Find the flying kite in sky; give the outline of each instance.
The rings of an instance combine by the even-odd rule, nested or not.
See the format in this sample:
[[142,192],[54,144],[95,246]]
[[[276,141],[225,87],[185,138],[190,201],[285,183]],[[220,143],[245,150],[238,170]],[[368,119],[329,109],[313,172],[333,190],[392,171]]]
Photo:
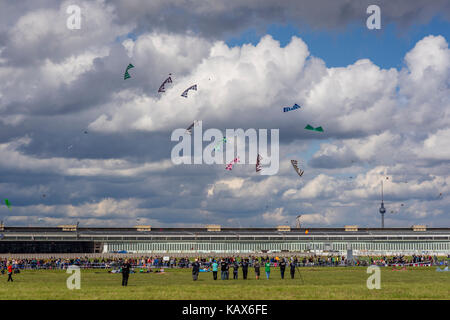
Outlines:
[[194,122],[186,129],[186,133],[189,134],[193,133],[192,132],[192,128],[195,126],[198,126],[198,120],[194,120]]
[[195,85],[197,84],[193,85],[186,89],[181,95],[183,97],[187,98],[188,96],[188,92],[189,90],[193,90],[197,91],[197,85]]
[[404,203],[400,204],[400,208],[397,204],[394,208],[394,210],[391,210],[390,213],[395,214],[400,213],[402,208],[403,206],[404,208],[404,204],[402,204]]
[[315,128],[308,124],[307,125],[304,129],[309,130],[320,132],[324,132],[323,128],[320,126]]
[[165,92],[165,84],[172,83],[172,80],[170,76],[171,76],[171,73],[170,73],[168,78],[163,82],[159,88],[158,92],[160,93],[161,92]]
[[238,156],[237,158],[236,158],[226,166],[226,170],[227,170],[231,171],[234,164],[235,164],[240,161]]
[[124,80],[129,79],[127,78],[131,78],[131,77],[128,72],[128,70],[134,67],[131,63],[127,66],[124,76]]
[[11,209],[11,205],[8,199],[4,199],[6,206],[10,209]]
[[260,163],[262,159],[262,158],[258,153],[256,164],[256,172],[258,172],[262,170],[261,165],[261,163]]
[[219,141],[215,146],[214,149],[215,151],[219,151],[220,150],[220,146],[222,143],[226,143],[227,141],[225,136],[222,140],[223,141]]
[[303,176],[304,170],[303,172],[300,168],[299,170],[298,163],[298,161],[296,160],[291,160],[291,163],[295,170],[301,178],[302,174]]
[[286,112],[302,108],[297,104],[293,104],[295,105],[291,107],[285,107],[283,108],[283,112]]

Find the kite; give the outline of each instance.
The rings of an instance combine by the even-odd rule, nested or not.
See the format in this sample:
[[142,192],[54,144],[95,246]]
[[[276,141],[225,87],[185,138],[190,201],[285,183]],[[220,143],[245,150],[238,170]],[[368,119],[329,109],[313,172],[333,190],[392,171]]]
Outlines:
[[404,206],[403,202],[402,204],[399,205],[401,206],[395,206],[394,210],[391,210],[392,215],[393,214],[400,213],[402,208],[400,207],[404,207]]
[[87,134],[89,132],[85,131],[84,130],[84,134]]
[[163,82],[159,88],[158,93],[163,92],[165,92],[165,84],[172,83],[172,80],[170,76],[171,76],[171,73],[170,73],[168,78]]
[[131,77],[128,72],[128,70],[134,67],[131,63],[127,66],[124,76],[124,80],[129,79],[127,78],[131,78]]
[[236,158],[231,162],[227,165],[225,169],[231,171],[234,164],[235,164],[240,161],[238,157]]
[[258,172],[262,170],[261,166],[261,162],[262,158],[258,153],[256,164],[256,172]]
[[392,270],[393,271],[407,271],[406,267],[404,265],[403,268],[399,269],[393,267]]
[[8,199],[4,199],[6,206],[10,209],[11,209],[11,205]]
[[291,163],[295,170],[301,178],[302,174],[303,176],[304,170],[303,172],[300,168],[299,170],[298,163],[298,161],[296,160],[291,160]]
[[69,151],[73,146],[74,145],[70,145],[68,148]]
[[436,270],[438,272],[446,272],[450,271],[448,267],[448,266],[443,269],[440,269],[440,267],[437,267]]
[[183,97],[187,98],[188,96],[188,92],[189,90],[193,90],[197,91],[197,85],[195,85],[197,84],[193,85],[186,89],[181,95]]
[[285,107],[283,108],[283,112],[286,112],[302,108],[297,104],[293,104],[295,105],[293,106],[289,108],[290,107]]
[[227,141],[225,137],[221,140],[223,141],[218,142],[215,146],[214,149],[215,151],[219,151],[220,150],[220,146],[222,143],[226,143]]
[[320,126],[315,128],[308,124],[307,125],[304,129],[309,130],[320,132],[324,132],[323,128]]
[[189,134],[193,133],[192,132],[192,128],[195,126],[198,126],[198,122],[197,120],[193,120],[195,121],[186,129],[186,133]]
[[308,234],[309,232],[309,230],[305,230],[305,234]]

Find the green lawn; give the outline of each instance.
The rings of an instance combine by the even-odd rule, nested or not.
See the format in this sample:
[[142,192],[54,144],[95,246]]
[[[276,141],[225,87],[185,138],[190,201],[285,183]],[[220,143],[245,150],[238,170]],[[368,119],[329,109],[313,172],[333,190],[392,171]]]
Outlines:
[[0,299],[85,299],[89,300],[100,299],[239,299],[247,300],[256,299],[419,299],[449,299],[450,287],[450,272],[436,272],[434,268],[409,268],[405,271],[393,271],[389,268],[381,268],[381,289],[367,290],[366,282],[369,275],[364,267],[321,267],[319,268],[300,268],[305,283],[303,285],[296,272],[296,279],[291,280],[287,271],[285,279],[281,280],[278,268],[272,268],[271,279],[267,280],[263,271],[260,280],[255,280],[253,269],[249,271],[249,280],[243,281],[240,269],[239,280],[222,281],[219,274],[219,280],[213,282],[212,273],[200,273],[199,281],[193,282],[190,270],[169,270],[164,274],[130,274],[128,287],[121,287],[121,274],[109,274],[105,271],[83,270],[81,276],[81,289],[69,290],[66,286],[66,280],[70,275],[62,271],[41,270],[37,271],[24,271],[14,276],[14,282],[6,283],[7,275],[0,275]]

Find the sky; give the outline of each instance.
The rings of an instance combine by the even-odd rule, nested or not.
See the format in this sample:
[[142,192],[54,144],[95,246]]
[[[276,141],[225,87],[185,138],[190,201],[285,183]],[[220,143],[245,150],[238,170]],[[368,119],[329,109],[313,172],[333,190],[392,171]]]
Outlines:
[[[409,227],[414,224],[441,227],[450,227],[450,52],[448,47],[450,27],[450,2],[442,0],[359,1],[331,0],[274,2],[269,0],[191,1],[176,0],[84,1],[26,0],[16,1],[0,0],[0,177],[0,218],[8,226],[54,226],[79,222],[80,226],[125,227],[143,224],[159,227],[197,227],[217,223],[225,227],[273,227],[279,225],[295,225],[296,216],[302,214],[301,222],[304,227],[342,227],[347,224],[378,228],[381,185],[383,180],[386,227]],[[170,139],[175,129],[188,127],[195,120],[202,120],[203,129],[279,129],[279,171],[274,175],[256,174],[254,164],[237,163],[230,172],[223,164],[173,164],[170,153],[177,143]],[[381,29],[367,29],[367,9],[373,3],[381,9]],[[69,5],[81,7],[80,29],[68,29]],[[157,90],[170,73],[173,81],[163,94]],[[180,94],[193,83],[198,85],[198,91],[189,91],[187,99]],[[295,158],[304,174],[299,177],[290,163]],[[323,127],[324,133],[305,130],[307,124]],[[124,80],[124,71],[130,62],[135,66],[129,72],[131,78]],[[284,113],[282,108],[296,104],[302,108]]]

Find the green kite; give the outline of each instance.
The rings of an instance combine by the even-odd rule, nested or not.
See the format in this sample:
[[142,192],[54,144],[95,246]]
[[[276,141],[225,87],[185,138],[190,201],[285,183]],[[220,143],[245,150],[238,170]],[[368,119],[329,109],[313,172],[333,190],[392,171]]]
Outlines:
[[307,125],[304,129],[309,130],[321,132],[324,132],[323,128],[320,126],[315,128],[308,124]]
[[11,209],[11,205],[8,199],[5,199],[5,203],[8,208]]
[[129,79],[127,78],[131,78],[131,77],[128,72],[128,70],[134,67],[131,63],[127,66],[124,76],[124,80]]

